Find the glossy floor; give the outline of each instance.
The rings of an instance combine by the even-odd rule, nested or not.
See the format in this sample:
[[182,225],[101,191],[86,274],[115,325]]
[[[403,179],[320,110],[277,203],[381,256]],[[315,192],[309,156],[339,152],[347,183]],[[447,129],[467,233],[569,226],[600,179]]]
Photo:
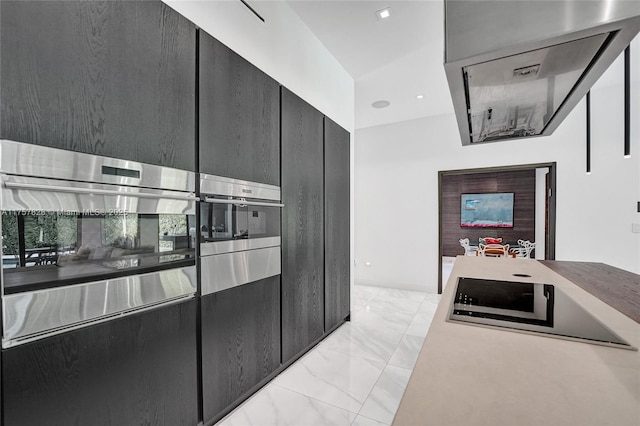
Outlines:
[[398,406],[439,301],[439,296],[435,294],[366,286],[355,286],[352,304],[351,322],[346,323],[221,421],[220,425],[390,425]]

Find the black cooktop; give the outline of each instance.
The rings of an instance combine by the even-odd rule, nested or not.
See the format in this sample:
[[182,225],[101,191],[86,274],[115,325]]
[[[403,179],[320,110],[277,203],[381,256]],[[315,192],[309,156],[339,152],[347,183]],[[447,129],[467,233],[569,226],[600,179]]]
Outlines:
[[550,284],[505,281],[459,277],[451,310],[448,320],[452,321],[545,335],[551,337],[567,339],[628,349],[637,350],[598,320],[561,290]]

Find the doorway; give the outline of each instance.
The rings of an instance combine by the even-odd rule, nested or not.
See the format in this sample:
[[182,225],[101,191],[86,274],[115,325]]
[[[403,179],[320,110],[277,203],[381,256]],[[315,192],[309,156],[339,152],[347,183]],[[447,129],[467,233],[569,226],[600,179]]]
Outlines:
[[[550,260],[555,260],[556,208],[556,162],[458,170],[439,171],[438,188],[439,198],[439,220],[438,293],[441,294],[444,286],[443,277],[443,258],[456,256],[464,252],[458,240],[465,237],[477,239],[481,232],[490,237],[499,229],[502,236],[509,240],[526,239],[538,242],[538,257]],[[513,228],[462,228],[461,223],[461,197],[462,193],[514,193],[514,211]],[[445,261],[445,275],[448,266]]]

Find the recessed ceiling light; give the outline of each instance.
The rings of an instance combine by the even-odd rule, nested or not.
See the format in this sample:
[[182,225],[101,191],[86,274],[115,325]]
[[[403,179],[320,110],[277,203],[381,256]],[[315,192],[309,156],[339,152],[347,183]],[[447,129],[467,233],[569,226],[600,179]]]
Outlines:
[[422,94],[420,94],[416,96],[418,100],[419,99],[423,99],[424,97],[424,95]]
[[376,11],[376,15],[379,20],[383,20],[389,18],[390,16],[390,8],[386,7],[388,8],[386,8]]
[[386,100],[379,100],[374,102],[370,105],[374,108],[385,108],[389,106],[390,104],[390,102]]

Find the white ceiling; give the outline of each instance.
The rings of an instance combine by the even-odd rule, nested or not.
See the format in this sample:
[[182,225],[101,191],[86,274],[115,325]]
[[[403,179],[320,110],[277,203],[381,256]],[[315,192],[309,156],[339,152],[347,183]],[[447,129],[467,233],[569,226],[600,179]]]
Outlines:
[[[397,0],[381,1],[359,0],[288,0],[289,5],[355,80],[355,129],[454,112],[443,67],[444,32],[443,0]],[[375,12],[386,7],[391,7],[391,17],[385,20],[378,20]],[[370,105],[376,100],[389,100],[390,106],[383,109],[375,109]],[[416,99],[417,94],[425,94],[423,99]]]

